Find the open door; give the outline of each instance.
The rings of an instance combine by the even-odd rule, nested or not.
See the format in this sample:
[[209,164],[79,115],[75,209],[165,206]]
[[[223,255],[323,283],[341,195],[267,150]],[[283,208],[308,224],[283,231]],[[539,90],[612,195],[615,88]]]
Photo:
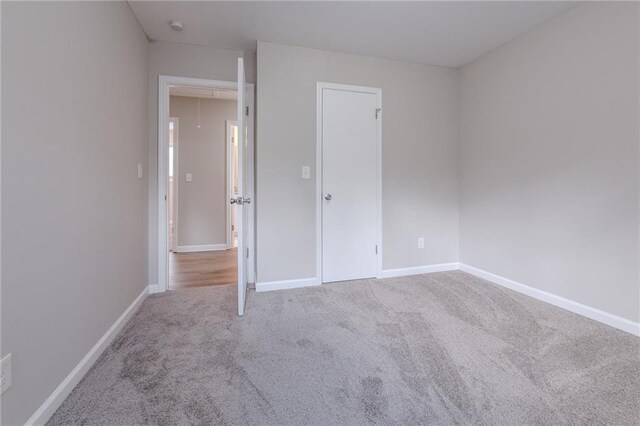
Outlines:
[[238,58],[238,99],[237,104],[238,110],[237,114],[238,134],[238,195],[235,199],[231,198],[231,203],[237,204],[237,213],[236,217],[238,226],[238,315],[242,316],[244,313],[248,283],[247,252],[249,243],[248,234],[249,205],[251,202],[248,179],[249,171],[249,165],[247,160],[249,152],[247,143],[248,139],[247,124],[247,94],[243,58]]

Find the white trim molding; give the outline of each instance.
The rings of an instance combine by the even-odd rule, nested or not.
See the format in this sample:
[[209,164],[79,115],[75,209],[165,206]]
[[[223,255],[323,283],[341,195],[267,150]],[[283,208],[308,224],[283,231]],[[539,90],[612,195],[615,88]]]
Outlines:
[[[178,225],[179,221],[179,185],[180,181],[179,160],[179,117],[169,117],[169,123],[173,122],[175,127],[173,146],[173,201],[173,229],[168,229],[168,233],[173,232],[173,238],[170,250],[177,250],[178,240],[179,239],[178,234],[179,229]],[[166,191],[169,191],[168,186]]]
[[[232,133],[232,129],[239,126],[237,120],[226,120],[225,126],[226,130],[225,141],[226,169],[225,191],[226,195],[226,200],[230,200],[238,195],[233,192],[233,183],[234,173],[237,166],[234,162],[234,151],[235,147],[231,147],[237,144],[237,141],[234,141]],[[228,249],[234,248],[234,231],[232,231],[232,204],[227,202],[226,216],[225,220],[226,226],[226,244]]]
[[143,290],[123,313],[73,369],[53,392],[27,421],[25,425],[29,426],[45,424],[89,370],[98,358],[111,343],[129,320],[137,311],[142,303],[149,294],[150,288],[146,286]]
[[379,278],[387,278],[407,276],[431,273],[437,272],[452,271],[459,269],[459,265],[456,261],[451,263],[448,263],[402,268],[382,270],[380,274]]
[[255,288],[256,292],[263,292],[277,290],[300,288],[305,287],[316,286],[321,284],[320,280],[316,277],[311,278],[277,281],[266,282],[260,283],[256,283]]
[[459,269],[470,274],[525,295],[542,301],[583,316],[629,333],[640,337],[640,323],[629,320],[601,310],[562,297],[509,279],[465,264],[460,263]]
[[217,244],[193,245],[184,245],[176,247],[176,252],[180,253],[187,252],[195,252],[214,251],[227,250],[227,243]]

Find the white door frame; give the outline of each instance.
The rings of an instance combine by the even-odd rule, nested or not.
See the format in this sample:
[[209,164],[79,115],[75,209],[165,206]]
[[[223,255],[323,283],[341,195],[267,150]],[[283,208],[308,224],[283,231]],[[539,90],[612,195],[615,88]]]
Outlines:
[[[226,137],[225,141],[226,149],[226,162],[227,170],[226,177],[227,175],[226,184],[226,197],[228,201],[234,195],[230,193],[233,180],[233,151],[230,146],[231,130],[232,126],[238,127],[237,120],[226,120]],[[226,241],[227,249],[233,248],[233,233],[231,229],[231,212],[232,206],[229,202],[227,205],[227,212],[226,225],[227,229],[226,236]]]
[[175,125],[174,137],[173,154],[174,188],[173,199],[174,226],[173,235],[173,247],[170,248],[175,252],[177,251],[178,241],[178,219],[179,211],[178,213],[179,193],[179,171],[178,167],[179,163],[178,159],[179,153],[178,154],[179,136],[179,117],[169,117],[169,122],[173,121]]
[[[158,81],[158,204],[157,208],[158,214],[158,226],[157,230],[158,242],[158,292],[168,291],[168,207],[167,203],[168,169],[168,130],[170,95],[170,86],[179,86],[202,87],[216,89],[238,90],[238,82],[191,78],[165,75],[160,75]],[[249,258],[247,267],[249,282],[255,283],[255,204],[251,203],[249,210],[248,232]],[[254,104],[255,88],[254,84],[247,83],[247,93],[249,113],[247,118],[248,132],[248,154],[249,164],[254,164]],[[255,191],[254,173],[253,166],[248,171],[248,183],[251,188],[251,194]]]
[[377,132],[377,215],[377,273],[376,278],[382,277],[382,113],[382,89],[369,87],[339,84],[323,82],[317,82],[317,95],[316,140],[316,276],[317,284],[323,284],[322,269],[322,252],[323,248],[322,243],[322,196],[323,192],[322,185],[322,176],[323,136],[322,132],[323,122],[323,89],[330,89],[373,94],[377,96],[377,106],[378,110],[371,112],[376,114]]

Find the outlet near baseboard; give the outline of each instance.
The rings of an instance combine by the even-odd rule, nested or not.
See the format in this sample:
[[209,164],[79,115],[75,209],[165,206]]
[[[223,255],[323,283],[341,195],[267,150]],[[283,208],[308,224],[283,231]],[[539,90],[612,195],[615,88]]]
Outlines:
[[417,246],[419,249],[423,249],[424,248],[424,244],[425,242],[424,237],[419,237],[417,241]]
[[12,384],[12,370],[11,353],[2,358],[0,365],[0,394],[4,393]]

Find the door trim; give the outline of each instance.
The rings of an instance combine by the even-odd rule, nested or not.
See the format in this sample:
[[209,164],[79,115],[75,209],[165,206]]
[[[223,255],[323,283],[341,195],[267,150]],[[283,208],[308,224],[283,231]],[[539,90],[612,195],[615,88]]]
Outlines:
[[[232,126],[238,127],[237,120],[226,120],[225,150],[226,160],[226,199],[228,200],[232,197],[231,188],[233,180],[233,172],[232,168],[233,164],[233,151],[230,146],[231,132]],[[226,245],[227,249],[233,248],[233,233],[231,229],[231,204],[227,202],[226,219],[226,226],[227,230],[226,235]]]
[[[157,144],[158,152],[157,175],[158,179],[157,186],[157,234],[158,248],[157,252],[158,258],[157,266],[158,276],[157,292],[163,292],[168,290],[168,204],[166,199],[168,180],[168,133],[164,129],[168,129],[170,96],[169,89],[171,85],[197,87],[203,87],[215,89],[226,89],[237,90],[238,83],[233,81],[225,81],[193,78],[165,75],[158,75],[158,113]],[[255,283],[255,233],[255,204],[251,202],[248,225],[248,243],[250,255],[247,266],[249,282]],[[254,111],[255,85],[251,83],[246,83],[249,112],[247,123],[248,127],[248,157],[253,165],[254,145]],[[254,172],[252,167],[249,171],[248,185],[255,201],[255,191]]]
[[[375,94],[377,97],[377,108],[382,108],[382,89],[362,86],[348,85],[324,82],[317,82],[316,109],[316,275],[315,279],[317,284],[323,284],[322,263],[322,252],[323,248],[322,233],[322,172],[323,136],[322,132],[323,116],[323,90],[326,89]],[[377,210],[376,214],[377,220],[376,234],[377,248],[377,257],[376,278],[380,278],[382,273],[382,255],[383,251],[382,244],[382,119],[383,115],[381,113],[376,121],[377,127],[377,138],[376,142],[377,160],[377,180],[376,184],[377,190]]]
[[173,160],[174,178],[173,210],[174,213],[173,218],[174,218],[173,243],[171,248],[175,253],[178,249],[178,222],[179,214],[178,210],[179,202],[179,178],[180,174],[178,169],[179,159],[178,147],[179,143],[179,117],[169,117],[169,122],[173,121],[176,127],[175,131],[174,148]]

